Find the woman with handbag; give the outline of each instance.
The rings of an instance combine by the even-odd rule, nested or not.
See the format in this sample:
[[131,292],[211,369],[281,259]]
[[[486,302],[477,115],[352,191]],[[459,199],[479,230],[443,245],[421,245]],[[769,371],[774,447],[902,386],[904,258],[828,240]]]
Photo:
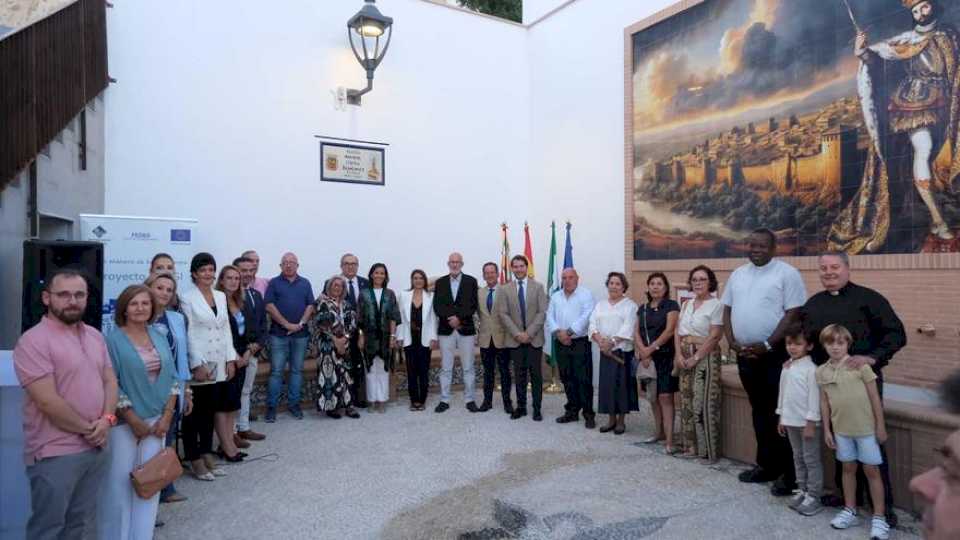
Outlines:
[[618,272],[610,272],[607,278],[608,299],[597,303],[590,317],[588,333],[591,340],[599,346],[601,354],[599,369],[598,412],[609,415],[608,423],[598,430],[603,433],[611,431],[618,435],[625,433],[625,416],[631,411],[639,410],[636,376],[636,367],[634,363],[634,335],[636,323],[637,304],[625,295],[629,287],[625,274]]
[[106,343],[118,384],[117,416],[122,424],[110,431],[109,445],[111,456],[108,477],[103,484],[103,496],[98,506],[99,537],[104,540],[144,540],[152,538],[159,501],[159,491],[167,482],[159,482],[146,499],[135,493],[130,474],[163,451],[177,459],[171,449],[164,449],[164,441],[172,419],[180,389],[175,363],[165,337],[150,326],[162,309],[146,285],[130,285],[118,297],[115,315],[116,329],[106,336]]
[[676,301],[669,298],[670,286],[666,275],[661,272],[654,272],[647,277],[647,301],[638,309],[638,325],[635,340],[636,347],[635,351],[640,360],[640,369],[653,367],[655,371],[652,378],[646,380],[645,391],[652,405],[656,434],[643,442],[654,443],[664,439],[667,455],[676,453],[673,436],[674,420],[674,394],[679,390],[679,379],[672,374],[675,354],[674,336],[680,309]]
[[[176,443],[181,418],[192,411],[192,391],[185,385],[191,378],[187,353],[186,320],[182,314],[171,307],[174,298],[176,298],[177,284],[172,274],[161,272],[150,274],[145,283],[151,290],[158,305],[160,314],[153,324],[153,328],[160,332],[165,338],[175,362],[177,377],[181,385],[181,392],[165,442],[166,447],[176,449]],[[160,502],[165,503],[179,502],[187,500],[187,496],[177,492],[174,484],[170,483],[161,491]]]
[[385,413],[385,404],[389,399],[389,379],[393,366],[394,352],[397,348],[396,339],[396,326],[402,322],[395,293],[387,287],[389,280],[388,268],[382,263],[375,263],[370,269],[368,276],[370,287],[360,290],[358,306],[359,314],[358,320],[361,331],[360,348],[364,353],[367,399],[372,405],[371,411]]
[[696,298],[686,300],[681,309],[675,340],[674,366],[680,373],[681,415],[682,438],[685,451],[681,456],[687,458],[699,457],[713,463],[719,458],[720,444],[720,406],[721,400],[719,343],[723,327],[723,305],[713,294],[718,290],[718,281],[713,271],[708,267],[700,265],[691,270],[688,277],[688,283]]
[[331,418],[338,419],[345,415],[351,418],[361,417],[352,406],[354,398],[350,392],[353,382],[349,368],[349,350],[350,336],[357,331],[357,313],[346,299],[347,284],[343,276],[337,275],[330,278],[315,304],[314,314],[310,323],[310,342],[318,357],[317,410]]

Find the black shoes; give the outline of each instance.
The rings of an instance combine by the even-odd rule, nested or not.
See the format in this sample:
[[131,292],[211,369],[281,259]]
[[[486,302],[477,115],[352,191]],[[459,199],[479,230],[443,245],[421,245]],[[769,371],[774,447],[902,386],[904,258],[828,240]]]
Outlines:
[[562,424],[574,422],[577,422],[580,416],[576,413],[572,413],[568,412],[560,417],[556,418],[556,423]]
[[466,404],[466,408],[469,412],[474,413],[478,412],[480,411],[476,405],[474,401],[471,401]]
[[504,404],[504,412],[507,414],[512,415],[514,411],[514,409],[512,403],[508,402]]
[[490,402],[486,401],[483,401],[478,410],[478,412],[486,412],[492,409],[492,406]]
[[596,418],[592,415],[589,416],[585,416],[585,428],[588,429],[594,429],[596,426],[595,419]]
[[353,406],[359,408],[368,408],[369,404],[367,401],[357,401],[353,403]]
[[434,410],[435,413],[442,413],[446,411],[450,408],[449,404],[441,401],[436,407]]
[[773,484],[771,487],[771,494],[776,497],[783,497],[792,495],[797,487],[796,482],[786,482],[784,476],[780,476]]
[[343,418],[341,414],[335,411],[328,411],[327,410],[326,415],[327,416],[334,419],[338,419]]
[[355,419],[360,418],[360,414],[355,410],[352,408],[349,408],[345,409],[344,414],[350,418]]
[[514,409],[511,415],[511,419],[518,419],[527,415],[527,413],[526,409],[522,407],[517,407],[519,408]]
[[543,417],[540,411],[541,410],[535,410],[533,414],[532,419],[537,422],[541,422],[543,419]]
[[225,453],[222,448],[218,448],[216,454],[222,459],[228,462],[234,463],[238,462],[242,462],[243,460],[248,454],[238,451],[234,456],[230,456]]
[[755,467],[747,471],[742,472],[738,477],[740,482],[749,483],[763,483],[775,480],[775,477],[770,473],[759,467]]

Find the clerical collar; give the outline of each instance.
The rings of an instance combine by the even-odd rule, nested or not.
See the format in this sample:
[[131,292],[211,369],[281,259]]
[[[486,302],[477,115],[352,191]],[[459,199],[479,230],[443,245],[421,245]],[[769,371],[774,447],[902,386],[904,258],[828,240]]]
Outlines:
[[852,282],[848,281],[844,286],[839,289],[835,291],[828,291],[828,293],[832,296],[838,296],[842,294],[846,294],[846,293],[851,286]]
[[930,23],[926,25],[916,25],[915,30],[919,33],[927,33],[936,29],[938,21],[935,20]]

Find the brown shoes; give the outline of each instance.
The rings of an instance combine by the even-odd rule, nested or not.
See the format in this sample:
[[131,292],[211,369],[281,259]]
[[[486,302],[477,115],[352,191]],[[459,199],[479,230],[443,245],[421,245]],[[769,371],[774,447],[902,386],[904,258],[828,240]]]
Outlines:
[[243,431],[237,432],[237,437],[249,441],[260,441],[265,439],[266,437],[264,434],[258,433],[251,430]]

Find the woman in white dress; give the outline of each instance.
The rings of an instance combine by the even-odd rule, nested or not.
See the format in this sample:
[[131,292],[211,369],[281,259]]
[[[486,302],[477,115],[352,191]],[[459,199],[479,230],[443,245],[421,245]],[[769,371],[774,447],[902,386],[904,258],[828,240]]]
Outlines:
[[618,435],[625,433],[625,416],[631,411],[639,411],[637,389],[635,380],[634,349],[634,330],[637,320],[638,305],[624,294],[630,287],[624,274],[619,272],[611,272],[607,279],[608,298],[597,303],[590,317],[588,333],[592,342],[597,344],[601,352],[599,372],[598,413],[609,415],[609,423],[598,430],[603,433],[611,431]]

